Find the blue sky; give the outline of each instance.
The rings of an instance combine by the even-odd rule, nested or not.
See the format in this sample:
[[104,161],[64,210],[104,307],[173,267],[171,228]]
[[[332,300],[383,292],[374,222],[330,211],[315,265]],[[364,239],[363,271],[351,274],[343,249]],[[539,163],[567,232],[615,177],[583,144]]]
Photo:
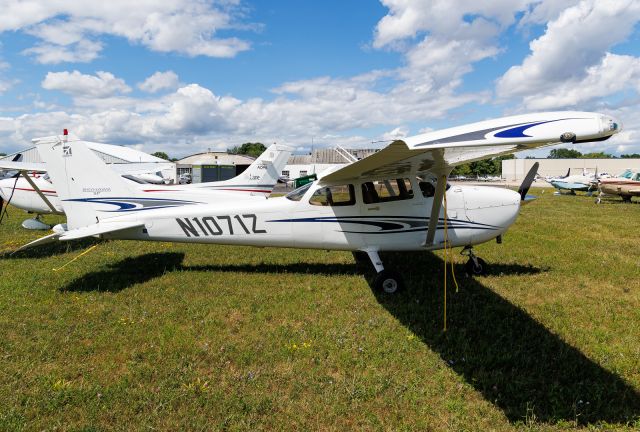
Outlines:
[[565,110],[598,111],[614,115],[623,121],[626,130],[608,142],[585,145],[580,150],[619,153],[640,152],[640,3],[634,0],[496,0],[491,2],[374,0],[352,1],[281,1],[205,0],[78,2],[72,1],[0,0],[4,12],[0,19],[0,151],[11,152],[28,146],[31,138],[56,134],[66,127],[82,138],[101,142],[132,145],[149,152],[161,150],[178,157],[211,148],[222,149],[248,141],[281,142],[306,152],[311,144],[368,147],[372,143],[513,113]]

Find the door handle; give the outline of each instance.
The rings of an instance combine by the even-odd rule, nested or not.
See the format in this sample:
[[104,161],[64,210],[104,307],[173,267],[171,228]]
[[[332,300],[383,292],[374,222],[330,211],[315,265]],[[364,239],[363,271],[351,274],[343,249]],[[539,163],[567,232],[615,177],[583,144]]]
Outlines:
[[370,207],[366,209],[368,210],[378,210],[381,208],[378,206],[374,207]]

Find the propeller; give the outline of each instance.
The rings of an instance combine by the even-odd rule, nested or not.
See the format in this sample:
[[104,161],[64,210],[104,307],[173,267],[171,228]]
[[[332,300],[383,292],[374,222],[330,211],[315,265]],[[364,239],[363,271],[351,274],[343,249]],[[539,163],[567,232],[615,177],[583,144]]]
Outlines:
[[539,162],[535,162],[525,177],[523,181],[518,190],[521,197],[521,201],[527,202],[532,200],[536,198],[527,194],[536,176],[539,165]]

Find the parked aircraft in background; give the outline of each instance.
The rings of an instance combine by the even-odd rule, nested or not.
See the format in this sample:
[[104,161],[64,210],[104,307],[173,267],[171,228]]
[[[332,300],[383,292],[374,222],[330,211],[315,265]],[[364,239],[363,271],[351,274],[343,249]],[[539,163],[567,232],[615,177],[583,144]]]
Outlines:
[[[474,186],[448,186],[447,179],[453,168],[462,163],[568,141],[577,143],[607,139],[620,130],[619,124],[609,116],[584,112],[555,112],[501,118],[419,135],[396,141],[368,157],[320,175],[318,180],[301,187],[282,197],[259,200],[229,200],[210,202],[194,197],[148,199],[140,190],[108,168],[81,142],[58,141],[39,145],[38,150],[48,165],[48,169],[67,217],[67,231],[53,233],[22,247],[95,236],[116,239],[327,249],[366,252],[376,271],[375,286],[388,293],[396,292],[403,284],[400,274],[384,266],[378,254],[382,251],[426,251],[461,246],[470,258],[466,266],[473,274],[485,271],[485,263],[473,253],[472,246],[501,237],[515,220],[529,185],[523,184],[520,193],[502,188]],[[528,173],[527,182],[531,183],[536,173]]]
[[604,179],[600,179],[598,186],[600,193],[596,203],[600,203],[601,199],[607,195],[620,196],[624,202],[631,202],[632,196],[640,196],[640,172],[631,170],[627,170],[616,177],[612,177]]
[[[216,202],[232,196],[263,197],[271,193],[278,179],[278,174],[286,164],[292,149],[285,146],[273,144],[241,174],[229,180],[194,184],[166,185],[158,186],[141,181],[144,176],[133,168],[137,164],[113,164],[108,167],[125,179],[137,193],[138,200],[185,199],[197,199],[201,202]],[[0,168],[17,169],[24,174],[20,177],[16,177],[0,180],[0,202],[5,201],[16,207],[36,214],[35,218],[25,220],[21,226],[28,229],[49,229],[50,226],[40,221],[39,216],[45,214],[64,214],[64,209],[58,197],[56,187],[52,183],[48,173],[42,172],[49,167],[44,164],[23,163],[0,161]],[[60,137],[50,137],[49,142],[60,142]],[[47,142],[44,138],[39,142]]]
[[585,192],[592,192],[596,190],[597,184],[598,174],[588,173],[585,168],[580,175],[569,175],[570,168],[566,176],[546,179],[546,181],[559,191],[566,190],[573,194],[578,191]]

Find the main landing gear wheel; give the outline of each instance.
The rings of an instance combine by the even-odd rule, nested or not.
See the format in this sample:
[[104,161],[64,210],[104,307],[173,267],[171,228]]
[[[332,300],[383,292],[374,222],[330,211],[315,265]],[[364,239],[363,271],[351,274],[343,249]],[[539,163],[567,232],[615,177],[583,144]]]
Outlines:
[[470,258],[465,265],[465,270],[468,275],[487,275],[487,264],[483,259],[476,257],[474,262],[474,258]]
[[374,285],[375,289],[384,293],[389,294],[395,294],[403,289],[403,283],[401,275],[397,271],[389,270],[383,270],[377,274],[374,280]]
[[[366,252],[373,266],[377,273],[373,282],[373,287],[376,291],[388,294],[395,294],[404,288],[404,284],[401,276],[399,272],[389,269],[385,269],[377,251],[375,250],[368,250]],[[357,252],[354,255],[354,257],[362,256]]]

